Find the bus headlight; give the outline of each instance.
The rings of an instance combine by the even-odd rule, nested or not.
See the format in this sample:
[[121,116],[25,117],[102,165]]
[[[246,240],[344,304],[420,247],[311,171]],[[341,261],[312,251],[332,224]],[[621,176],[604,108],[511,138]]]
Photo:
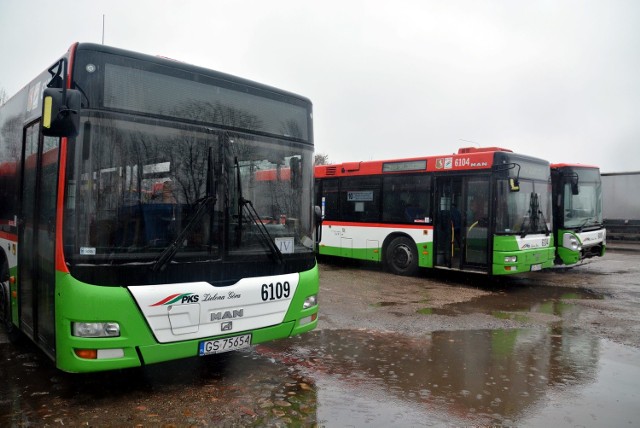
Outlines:
[[317,295],[313,295],[306,298],[303,304],[303,309],[308,309],[312,307],[317,305]]
[[581,244],[579,240],[576,236],[572,234],[567,233],[563,235],[563,247],[570,249],[574,251],[579,251],[582,249]]
[[506,263],[516,263],[517,261],[517,256],[505,256],[504,261]]
[[120,328],[118,323],[112,322],[74,322],[72,325],[72,335],[79,337],[120,337]]

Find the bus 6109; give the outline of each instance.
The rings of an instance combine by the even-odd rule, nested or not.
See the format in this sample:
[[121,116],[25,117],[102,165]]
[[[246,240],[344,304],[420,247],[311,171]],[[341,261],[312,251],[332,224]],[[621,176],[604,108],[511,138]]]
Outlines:
[[[236,349],[309,331],[317,326],[318,273],[313,242],[314,231],[312,106],[308,98],[200,67],[95,44],[74,44],[69,51],[0,108],[0,193],[4,198],[0,208],[0,319],[12,337],[20,333],[34,341],[65,372],[84,372],[117,369]],[[258,171],[296,164],[297,180],[275,180],[271,185],[277,192],[263,192],[256,187]],[[276,214],[287,220],[270,225],[261,220]]]

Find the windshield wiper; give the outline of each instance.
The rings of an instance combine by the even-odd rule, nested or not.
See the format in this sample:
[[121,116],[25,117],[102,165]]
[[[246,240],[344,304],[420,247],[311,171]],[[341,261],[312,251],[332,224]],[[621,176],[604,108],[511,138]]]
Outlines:
[[[530,217],[526,217],[523,221],[521,226],[520,237],[523,238],[528,234],[529,226],[530,222],[531,224]],[[528,224],[527,221],[527,220],[529,220]]]
[[583,229],[591,222],[596,220],[592,217],[588,217],[583,221],[581,225],[577,227],[578,234],[579,233],[583,231]]
[[242,187],[240,173],[240,169],[237,157],[234,160],[237,171],[237,179],[238,201],[239,208],[238,217],[238,231],[237,240],[238,246],[240,245],[242,230],[242,213],[245,209],[248,218],[254,223],[260,233],[260,235],[266,245],[274,257],[277,263],[280,264],[284,262],[284,258],[282,253],[274,241],[264,223],[250,200],[244,198],[242,194]]
[[527,222],[527,218],[524,219],[521,228],[521,232],[520,237],[523,238],[529,233],[535,233],[540,231],[539,223],[541,219],[544,225],[544,233],[548,236],[550,232],[547,225],[543,212],[540,210],[539,206],[538,193],[531,193],[530,202],[530,206],[529,211],[530,215],[528,218],[528,227],[524,227]]
[[[535,202],[534,201],[534,193],[531,193],[530,198],[530,204],[528,212],[529,216],[524,218],[521,226],[521,230],[520,237],[523,238],[530,232],[528,231],[533,231],[533,227],[532,223],[535,221],[537,224],[537,207],[534,206]],[[527,222],[528,219],[528,224]]]
[[284,259],[282,252],[275,243],[271,235],[261,219],[251,201],[240,197],[239,200],[239,204],[246,210],[247,216],[256,226],[263,240],[275,258],[277,263],[282,263]]
[[549,229],[547,225],[546,219],[542,210],[538,210],[538,212],[541,218],[544,225],[544,231],[546,236],[548,236],[549,235],[551,231]]
[[185,239],[206,213],[211,212],[217,201],[217,180],[214,181],[214,175],[212,149],[210,146],[209,151],[207,164],[206,189],[206,196],[196,201],[193,206],[197,208],[191,219],[176,237],[162,252],[150,268],[154,272],[163,271],[175,255],[180,247],[184,245]]
[[203,198],[196,202],[195,206],[199,206],[191,219],[169,246],[167,246],[156,260],[151,267],[151,270],[155,272],[162,271],[166,268],[167,264],[171,261],[179,249],[184,244],[185,239],[192,230],[199,222],[205,213],[210,212],[216,202],[216,198],[214,195],[210,195]]

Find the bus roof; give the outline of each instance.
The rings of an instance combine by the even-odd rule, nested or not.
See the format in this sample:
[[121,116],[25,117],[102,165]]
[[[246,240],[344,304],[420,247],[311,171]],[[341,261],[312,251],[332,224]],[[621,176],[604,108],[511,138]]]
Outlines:
[[261,90],[299,99],[307,103],[311,104],[310,100],[303,96],[277,88],[239,77],[199,66],[194,65],[159,55],[154,56],[109,46],[92,43],[78,43],[75,51],[87,50],[127,57],[156,63],[173,68],[178,68],[230,82],[254,87]]
[[493,166],[495,153],[501,152],[514,153],[509,149],[494,147],[477,148],[473,147],[459,148],[458,153],[446,155],[408,158],[353,162],[327,165],[320,165],[315,167],[315,177],[320,178],[332,176],[357,175],[368,175],[388,173],[415,172],[458,171],[471,170],[486,170]]
[[590,165],[575,163],[554,163],[550,165],[552,169],[567,168],[584,168],[595,169],[599,169],[599,167],[598,166]]

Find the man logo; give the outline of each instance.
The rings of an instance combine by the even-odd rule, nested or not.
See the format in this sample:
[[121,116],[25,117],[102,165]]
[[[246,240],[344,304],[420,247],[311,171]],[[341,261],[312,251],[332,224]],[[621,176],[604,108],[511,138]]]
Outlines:
[[244,316],[244,309],[235,309],[230,311],[218,312],[212,312],[210,315],[210,321],[221,321],[226,319],[230,319],[241,318]]
[[225,332],[226,331],[231,331],[232,329],[232,322],[225,322],[221,324],[221,331]]

